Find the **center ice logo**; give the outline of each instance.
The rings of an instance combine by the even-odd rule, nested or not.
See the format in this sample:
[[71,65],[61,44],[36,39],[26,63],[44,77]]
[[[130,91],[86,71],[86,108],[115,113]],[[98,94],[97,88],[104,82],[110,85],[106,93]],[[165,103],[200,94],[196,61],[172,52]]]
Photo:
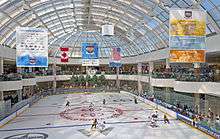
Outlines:
[[47,139],[48,138],[48,134],[44,133],[21,133],[23,134],[18,134],[14,135],[4,138],[5,139]]

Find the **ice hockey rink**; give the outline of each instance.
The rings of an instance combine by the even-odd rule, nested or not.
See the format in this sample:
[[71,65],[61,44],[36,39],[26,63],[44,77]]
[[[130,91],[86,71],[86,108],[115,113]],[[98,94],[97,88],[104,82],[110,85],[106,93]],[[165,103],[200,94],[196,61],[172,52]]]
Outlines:
[[[150,121],[149,116],[156,110],[147,104],[138,100],[138,104],[134,104],[134,98],[128,94],[116,93],[78,93],[76,94],[66,94],[50,96],[43,98],[25,111],[20,115],[1,128],[0,129],[0,138],[5,139],[37,138],[60,139],[209,139],[211,137],[196,129],[194,129],[188,125],[171,117],[167,117],[170,119],[170,124],[164,124],[163,119],[163,113],[159,110],[159,120],[157,123],[158,127],[154,127],[150,126]],[[98,126],[97,129],[90,129],[94,118],[98,118],[98,123],[106,122],[104,130]],[[69,107],[65,106],[67,100],[71,102]],[[106,104],[103,106],[103,99],[106,98]],[[91,110],[91,101],[94,105]]]

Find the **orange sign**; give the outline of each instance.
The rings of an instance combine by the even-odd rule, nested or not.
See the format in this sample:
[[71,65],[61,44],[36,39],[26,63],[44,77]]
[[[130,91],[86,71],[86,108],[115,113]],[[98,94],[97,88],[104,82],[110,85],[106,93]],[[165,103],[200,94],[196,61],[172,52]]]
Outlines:
[[205,61],[205,50],[170,50],[170,62],[188,63],[204,63]]

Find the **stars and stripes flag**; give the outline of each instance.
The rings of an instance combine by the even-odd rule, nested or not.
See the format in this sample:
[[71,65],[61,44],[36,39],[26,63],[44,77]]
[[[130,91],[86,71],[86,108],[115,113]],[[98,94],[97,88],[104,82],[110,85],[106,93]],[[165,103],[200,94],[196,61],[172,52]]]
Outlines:
[[119,63],[121,59],[121,49],[119,48],[113,48],[112,55],[112,60],[116,62],[118,61]]
[[121,49],[119,48],[113,48],[112,51],[112,57],[109,63],[109,66],[112,67],[121,67],[122,66],[121,59]]
[[65,47],[60,47],[61,55],[61,62],[68,62],[69,58],[68,54],[69,48]]

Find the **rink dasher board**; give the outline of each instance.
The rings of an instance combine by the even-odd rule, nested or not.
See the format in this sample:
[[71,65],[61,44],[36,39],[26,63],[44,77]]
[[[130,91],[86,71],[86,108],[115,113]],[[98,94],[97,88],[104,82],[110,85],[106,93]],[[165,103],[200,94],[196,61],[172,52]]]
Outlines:
[[28,104],[24,106],[14,112],[13,112],[9,115],[4,118],[0,121],[0,129],[2,127],[15,118],[26,110],[30,105]]
[[134,97],[138,97],[137,98],[145,103],[149,104],[150,105],[156,109],[157,109],[163,112],[164,113],[168,114],[169,115],[175,119],[177,119],[177,113],[164,107],[160,105],[150,101],[139,96],[135,96],[137,95],[124,91],[122,91],[120,92]]

